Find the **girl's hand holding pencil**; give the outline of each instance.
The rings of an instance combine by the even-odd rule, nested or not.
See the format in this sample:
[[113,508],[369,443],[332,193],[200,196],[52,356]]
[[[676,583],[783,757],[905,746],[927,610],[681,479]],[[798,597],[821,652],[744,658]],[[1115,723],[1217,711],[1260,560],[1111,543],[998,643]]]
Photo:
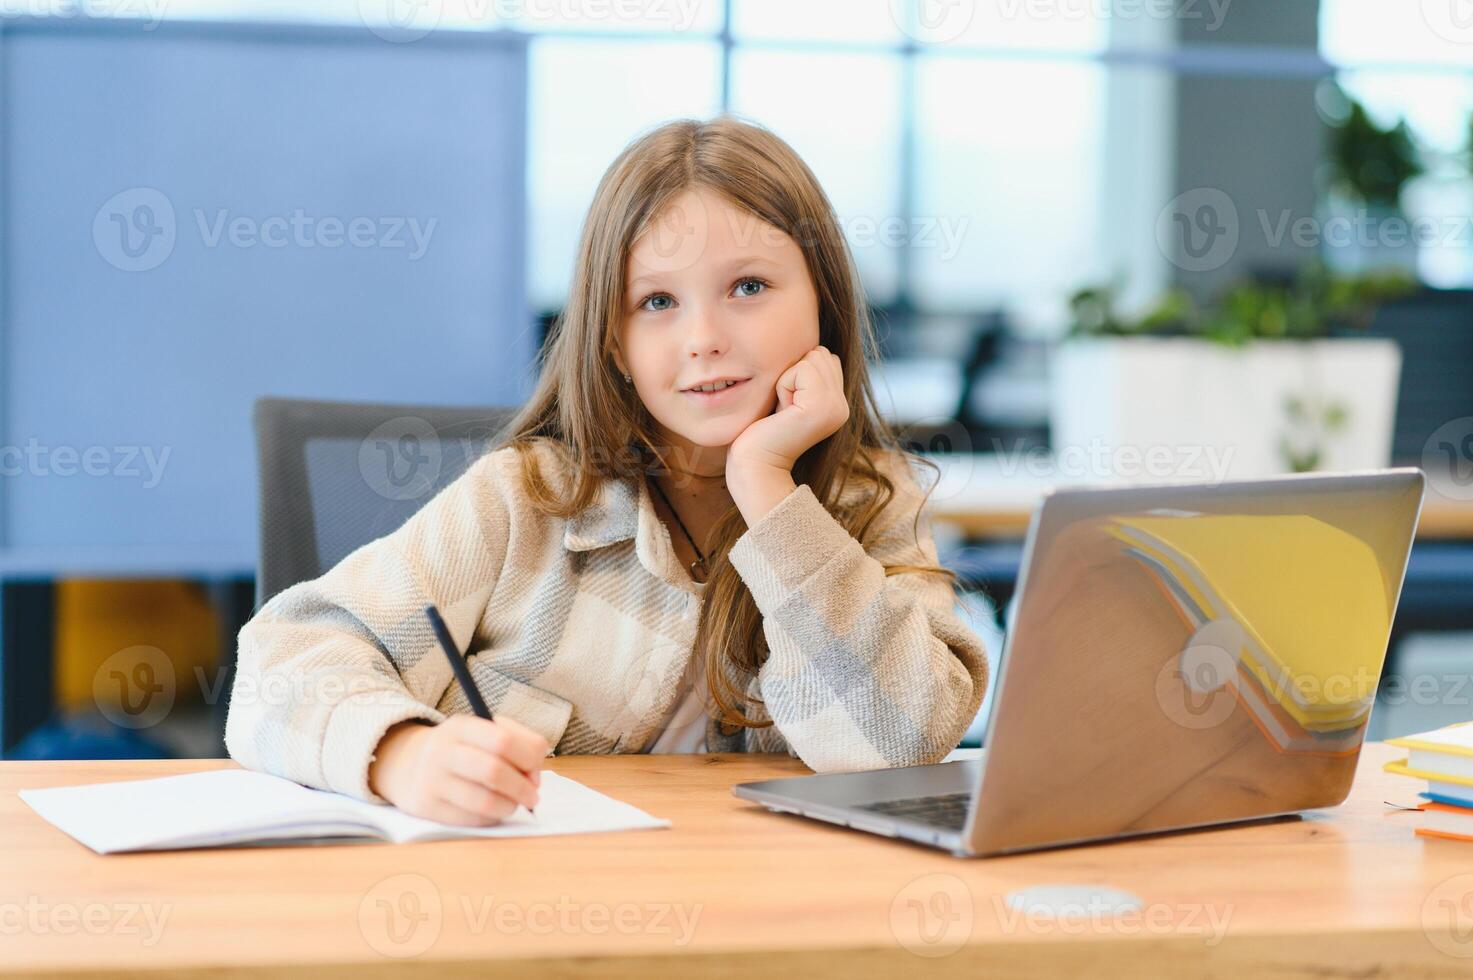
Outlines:
[[532,810],[537,803],[541,767],[549,748],[546,738],[511,719],[488,720],[458,713],[437,726],[415,720],[392,726],[381,741],[369,773],[370,788],[404,812],[441,822],[472,826],[490,826],[511,815],[520,804]]
[[434,605],[425,612],[475,715],[453,715],[438,726],[414,719],[392,726],[381,740],[368,775],[371,790],[405,812],[446,823],[475,826],[494,825],[513,813],[520,803],[532,811],[537,802],[541,767],[550,747],[545,737],[509,718],[493,720],[449,632]]

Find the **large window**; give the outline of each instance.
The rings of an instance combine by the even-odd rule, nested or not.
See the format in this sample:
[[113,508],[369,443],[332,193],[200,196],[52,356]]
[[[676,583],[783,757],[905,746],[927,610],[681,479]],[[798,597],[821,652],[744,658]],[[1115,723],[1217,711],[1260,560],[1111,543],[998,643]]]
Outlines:
[[[1193,2],[1182,15],[1162,18],[1160,4],[1098,0],[379,0],[169,0],[167,17],[287,17],[417,28],[513,29],[531,34],[529,275],[531,301],[546,311],[563,304],[584,214],[599,176],[629,139],[660,122],[733,110],[771,127],[808,160],[836,207],[872,301],[927,312],[967,314],[1002,308],[1022,332],[1049,336],[1065,327],[1065,299],[1073,289],[1123,275],[1128,305],[1155,297],[1176,272],[1157,244],[1154,227],[1164,205],[1182,190],[1172,90],[1182,71],[1231,79],[1332,73],[1383,122],[1406,117],[1431,159],[1429,173],[1409,186],[1404,204],[1411,218],[1473,215],[1473,179],[1466,155],[1473,109],[1473,25],[1458,18],[1458,0],[1440,3],[1320,0],[1319,52],[1287,47],[1271,28],[1271,10]],[[1418,271],[1433,285],[1473,285],[1473,247],[1452,233],[1418,253]],[[1241,16],[1251,36],[1215,25],[1187,19]],[[1266,134],[1265,145],[1304,134]],[[1178,34],[1197,43],[1179,48]]]
[[1105,70],[1091,62],[1008,62],[974,58],[927,56],[919,60],[916,111],[918,142],[915,202],[917,219],[936,224],[936,234],[914,246],[912,296],[926,307],[955,310],[1006,306],[1025,324],[1048,323],[1058,318],[1065,296],[1083,280],[1109,274],[1100,261]]
[[1321,51],[1337,69],[1336,78],[1349,96],[1364,104],[1371,117],[1384,127],[1405,119],[1420,149],[1427,173],[1407,183],[1402,203],[1406,216],[1425,228],[1428,238],[1417,251],[1416,268],[1419,277],[1433,286],[1473,287],[1473,136],[1473,19],[1461,12],[1462,0],[1442,2],[1367,3],[1363,0],[1321,0]]

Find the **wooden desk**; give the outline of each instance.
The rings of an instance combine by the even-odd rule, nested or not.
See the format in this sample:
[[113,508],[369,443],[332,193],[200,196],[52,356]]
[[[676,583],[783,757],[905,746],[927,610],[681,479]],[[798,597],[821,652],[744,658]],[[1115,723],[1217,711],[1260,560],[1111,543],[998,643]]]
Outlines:
[[[1380,771],[1392,748],[1368,746],[1352,800],[1340,807],[1268,823],[987,860],[959,860],[924,848],[764,811],[729,794],[732,782],[805,771],[797,761],[771,755],[570,757],[549,760],[551,768],[674,821],[670,830],[540,839],[186,851],[99,857],[41,820],[15,796],[16,788],[147,777],[233,766],[229,761],[0,762],[0,976],[192,973],[215,969],[237,976],[312,971],[313,976],[754,976],[886,977],[922,970],[948,976],[1097,975],[1468,976],[1472,959],[1473,845],[1413,837],[1417,814],[1388,807],[1383,800],[1413,803],[1418,784]],[[1013,889],[1064,882],[1100,884],[1127,890],[1145,902],[1143,914],[1123,920],[1014,918],[1001,901]],[[939,944],[923,942],[916,908],[931,909]],[[386,907],[416,914],[397,935],[387,931]],[[151,935],[143,909],[164,925]]]

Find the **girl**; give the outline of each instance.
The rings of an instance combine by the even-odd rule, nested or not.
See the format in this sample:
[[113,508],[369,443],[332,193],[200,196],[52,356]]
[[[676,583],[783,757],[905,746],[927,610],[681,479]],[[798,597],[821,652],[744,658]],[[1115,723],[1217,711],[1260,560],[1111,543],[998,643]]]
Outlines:
[[[227,749],[243,765],[441,821],[484,826],[534,803],[548,753],[787,751],[821,772],[935,763],[952,750],[979,709],[988,679],[983,644],[955,615],[954,574],[941,568],[909,457],[879,415],[865,367],[876,348],[859,281],[826,195],[789,145],[759,126],[726,116],[669,123],[632,142],[602,176],[581,235],[574,280],[531,399],[502,432],[501,441],[397,530],[270,600],[240,632],[238,670],[227,722]],[[437,604],[496,720],[472,715],[422,612]]]

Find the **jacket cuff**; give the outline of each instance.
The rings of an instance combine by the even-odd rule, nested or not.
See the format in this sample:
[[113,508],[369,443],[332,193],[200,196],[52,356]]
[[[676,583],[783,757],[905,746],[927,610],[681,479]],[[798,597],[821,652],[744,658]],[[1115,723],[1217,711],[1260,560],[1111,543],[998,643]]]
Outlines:
[[779,606],[815,572],[847,550],[863,552],[863,548],[815,496],[810,486],[802,483],[741,536],[728,552],[728,559],[742,577],[758,606],[765,614]]
[[438,724],[446,719],[444,714],[401,692],[386,689],[355,694],[340,701],[329,716],[321,751],[323,777],[329,789],[372,803],[386,805],[390,802],[369,789],[368,771],[376,756],[376,748],[388,729],[401,721],[417,718]]

